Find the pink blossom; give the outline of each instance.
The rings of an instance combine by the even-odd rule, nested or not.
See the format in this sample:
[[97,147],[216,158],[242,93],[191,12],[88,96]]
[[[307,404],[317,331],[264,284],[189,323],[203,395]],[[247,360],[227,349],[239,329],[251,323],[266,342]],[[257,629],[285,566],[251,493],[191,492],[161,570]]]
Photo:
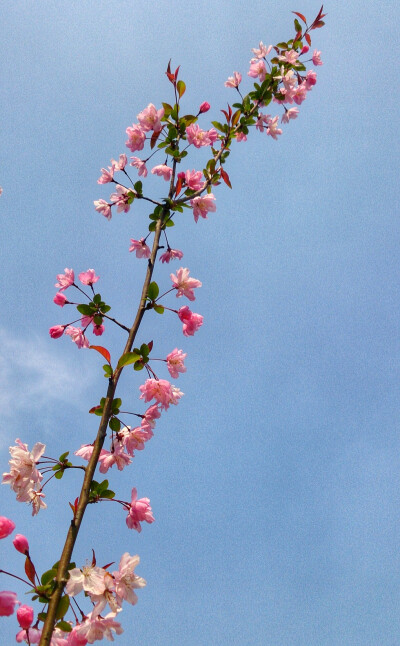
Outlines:
[[69,303],[69,302],[66,297],[62,292],[58,292],[55,296],[53,300],[54,303],[62,307],[67,303]]
[[191,312],[188,306],[184,306],[178,311],[178,315],[183,324],[183,334],[186,336],[193,336],[196,331],[202,326],[203,322],[203,316],[195,313]]
[[203,130],[196,124],[192,124],[187,127],[186,130],[187,139],[189,144],[193,144],[197,148],[211,145],[217,140],[218,134],[215,129],[211,129],[208,131]]
[[64,333],[65,327],[60,325],[55,325],[57,326],[54,326],[49,329],[49,333],[51,337],[51,338],[56,339],[61,337]]
[[161,120],[164,115],[164,108],[157,110],[154,105],[150,103],[144,110],[137,115],[137,118],[143,131],[146,132],[152,130],[156,132],[160,131],[162,127]]
[[141,426],[146,429],[148,428],[153,429],[155,426],[155,420],[160,418],[161,416],[158,404],[152,404],[146,411],[143,417],[142,421]]
[[120,603],[124,600],[133,605],[137,603],[138,598],[134,590],[146,586],[146,581],[141,577],[135,574],[135,567],[140,563],[139,555],[132,556],[127,552],[121,556],[118,572],[117,570],[112,573],[115,581],[115,592]]
[[6,538],[8,536],[14,531],[15,527],[15,523],[11,520],[3,516],[0,516],[0,539]]
[[237,88],[241,82],[242,78],[242,76],[239,72],[235,71],[232,77],[228,77],[228,78],[224,85],[227,87],[232,88]]
[[0,591],[0,616],[11,616],[14,612],[15,606],[18,602],[16,593],[8,591]]
[[110,220],[112,216],[111,209],[111,205],[107,203],[104,199],[100,199],[96,201],[94,201],[95,209],[109,220]]
[[154,167],[151,171],[151,173],[163,177],[165,181],[169,181],[171,178],[172,172],[172,168],[171,168],[164,164],[160,165],[158,165]]
[[57,275],[57,281],[58,281],[55,285],[55,287],[60,288],[60,291],[62,291],[74,284],[74,273],[73,269],[71,269],[65,268],[64,270],[65,274],[61,274]]
[[83,590],[91,594],[102,594],[105,589],[104,576],[107,571],[94,565],[85,565],[82,569],[74,568],[69,571],[69,578],[66,585],[65,591],[70,596],[75,596]]
[[2,484],[9,484],[11,488],[17,495],[17,500],[21,502],[33,502],[36,494],[40,496],[40,483],[43,477],[36,467],[37,462],[39,461],[45,450],[45,445],[39,442],[35,444],[30,452],[27,444],[22,443],[18,438],[16,441],[17,445],[9,448],[11,458],[9,462],[11,472],[3,474]]
[[89,269],[85,272],[83,272],[79,274],[79,279],[83,285],[91,285],[95,283],[99,280],[99,276],[96,276],[95,273],[94,269]]
[[146,138],[145,133],[142,129],[138,124],[133,124],[132,127],[129,127],[125,130],[128,136],[128,140],[125,142],[127,147],[133,152],[142,150],[144,146],[145,140]]
[[121,603],[117,599],[114,593],[115,589],[114,579],[110,573],[106,571],[104,575],[104,582],[105,588],[103,592],[98,594],[90,594],[91,601],[96,604],[93,610],[93,614],[100,615],[100,614],[106,606],[107,602],[112,612],[115,614],[121,610]]
[[160,380],[152,379],[147,379],[144,385],[139,386],[141,393],[140,399],[144,399],[145,403],[154,399],[160,404],[163,409],[168,409],[170,404],[176,404],[176,396],[171,385],[167,380],[159,379]]
[[136,157],[131,157],[132,161],[131,160],[130,165],[137,168],[138,170],[138,175],[140,176],[147,177],[148,173],[148,172],[145,161],[142,161],[140,158]]
[[278,128],[279,116],[277,116],[272,119],[270,119],[267,130],[267,135],[271,136],[273,139],[277,140],[277,136],[282,134],[282,130]]
[[262,83],[265,80],[267,71],[264,60],[253,59],[250,65],[250,69],[247,75],[253,78],[257,78],[257,76]]
[[120,160],[116,161],[113,159],[111,159],[112,168],[116,171],[124,170],[127,163],[127,157],[125,153],[119,155],[119,159]]
[[20,534],[17,534],[13,540],[13,544],[16,550],[21,553],[25,555],[29,554],[29,544],[27,539],[24,535]]
[[[94,448],[92,444],[83,444],[76,452],[75,450],[74,454],[80,457],[85,460],[89,461],[91,456],[93,452],[93,448]],[[104,452],[104,449],[100,450]]]
[[123,212],[127,213],[130,209],[130,204],[132,203],[134,196],[132,191],[121,185],[117,184],[116,187],[116,193],[114,193],[110,196],[110,200],[117,206],[117,212]]
[[300,105],[306,98],[307,94],[307,90],[306,83],[304,82],[299,85],[298,85],[293,94],[293,99],[296,104]]
[[315,71],[313,70],[309,70],[305,78],[306,88],[309,91],[316,84],[317,80],[317,75]]
[[322,51],[314,50],[313,56],[312,57],[312,61],[315,66],[319,66],[324,64],[323,63],[320,58],[321,52]]
[[200,105],[199,110],[199,114],[205,113],[205,112],[209,111],[211,106],[210,105],[208,102],[205,101]]
[[260,132],[264,132],[264,129],[267,128],[271,119],[270,115],[267,115],[260,112],[258,115],[256,125],[256,129],[260,131]]
[[97,181],[97,183],[101,184],[105,184],[113,181],[114,169],[113,165],[112,167],[108,167],[108,170],[104,168],[100,169],[102,174],[100,177]]
[[204,187],[204,179],[202,171],[187,170],[184,176],[185,182],[188,188],[192,190],[196,191]]
[[0,188],[0,196],[1,196],[3,192],[3,188],[1,186]]
[[116,463],[118,470],[122,471],[124,467],[131,463],[131,458],[124,451],[124,447],[116,438],[113,443],[111,452],[106,451],[100,455],[99,460],[100,466],[99,470],[101,473],[105,473]]
[[43,494],[41,490],[37,491],[32,489],[29,493],[30,504],[32,505],[32,516],[37,515],[41,509],[47,508],[47,504],[44,501],[45,494]]
[[152,523],[155,519],[152,514],[152,510],[150,504],[150,500],[147,498],[137,499],[137,491],[135,487],[132,490],[131,502],[126,520],[127,526],[131,529],[135,529],[139,532],[141,532],[141,527],[140,522]]
[[90,344],[84,333],[82,329],[72,326],[68,326],[65,330],[65,334],[70,336],[72,341],[75,342],[79,349],[84,348],[88,348]]
[[[16,642],[19,643],[23,642],[28,643],[27,638],[28,634],[30,644],[38,644],[40,640],[41,636],[41,630],[34,628],[29,628],[28,631],[23,629],[17,633],[16,638]],[[53,638],[50,643],[50,646],[54,646]]]
[[97,325],[98,324],[93,324],[93,334],[96,336],[100,336],[104,333],[105,327],[103,324]]
[[215,199],[214,195],[212,193],[196,197],[189,202],[193,208],[193,214],[196,223],[199,217],[200,216],[205,219],[207,218],[207,213],[216,211]]
[[146,243],[144,237],[139,240],[131,239],[131,245],[129,249],[129,253],[135,251],[137,258],[149,258],[151,254],[151,250]]
[[297,118],[299,112],[298,108],[294,107],[294,108],[287,109],[285,113],[281,118],[281,122],[284,123],[289,123],[289,121]]
[[168,354],[166,358],[167,360],[167,367],[171,377],[175,379],[179,377],[179,373],[183,373],[186,372],[186,368],[184,364],[184,360],[188,354],[182,351],[175,348],[172,352]]
[[291,65],[295,65],[297,60],[300,54],[293,49],[292,50],[288,50],[278,57],[279,60]]
[[253,48],[252,51],[258,60],[266,57],[270,52],[272,49],[272,45],[267,46],[263,44],[262,40],[259,44],[259,49]]
[[150,428],[146,429],[141,427],[137,427],[133,429],[129,429],[127,426],[124,433],[124,445],[127,452],[130,456],[133,456],[135,450],[143,450],[145,447],[145,443],[153,436],[153,432]]
[[185,296],[191,301],[195,301],[195,296],[193,290],[194,289],[202,286],[201,281],[189,277],[189,269],[180,267],[182,268],[177,270],[176,275],[170,273],[170,277],[174,288],[177,289],[177,297]]
[[163,263],[169,263],[171,260],[176,259],[181,259],[183,256],[183,252],[177,249],[172,249],[170,248],[160,256],[159,260]]
[[238,132],[236,135],[236,141],[238,142],[247,141],[247,135],[242,132]]
[[101,640],[105,638],[110,641],[114,641],[113,632],[119,635],[122,634],[123,630],[119,622],[114,621],[115,613],[109,613],[105,618],[96,615],[93,610],[79,626],[75,628],[75,645],[72,641],[72,646],[86,643],[78,640],[83,638],[87,640],[87,643],[92,644],[96,641]]
[[27,605],[21,605],[17,611],[17,620],[19,624],[22,629],[27,630],[31,627],[33,620],[34,615],[33,608]]
[[84,635],[79,635],[77,631],[79,630],[80,626],[80,625],[76,626],[75,626],[69,634],[67,639],[66,646],[85,646],[89,643]]

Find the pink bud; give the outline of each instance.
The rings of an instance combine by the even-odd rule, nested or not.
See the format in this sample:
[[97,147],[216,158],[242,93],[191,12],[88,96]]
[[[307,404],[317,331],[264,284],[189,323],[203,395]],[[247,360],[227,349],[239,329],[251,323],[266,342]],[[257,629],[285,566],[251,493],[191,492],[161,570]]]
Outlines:
[[13,614],[15,606],[18,601],[16,593],[8,591],[2,591],[0,594],[0,616],[9,616]]
[[17,612],[17,618],[18,622],[22,629],[28,630],[32,624],[33,620],[34,613],[33,612],[33,608],[27,605],[21,605]]
[[199,114],[202,113],[204,113],[210,110],[210,105],[209,103],[205,101],[200,106],[199,110]]
[[52,338],[56,339],[60,337],[64,334],[64,326],[59,325],[55,325],[57,326],[54,326],[49,329],[49,333],[51,337]]
[[15,527],[15,523],[7,518],[2,516],[0,516],[0,539],[4,538],[8,536],[14,531]]
[[29,553],[29,544],[27,539],[24,535],[18,534],[17,534],[13,540],[13,544],[16,550],[25,555]]
[[61,292],[58,292],[55,296],[53,300],[55,304],[60,306],[62,307],[67,303],[68,303],[67,297]]
[[309,50],[309,46],[305,45],[304,45],[300,53],[300,54],[304,54],[308,52]]

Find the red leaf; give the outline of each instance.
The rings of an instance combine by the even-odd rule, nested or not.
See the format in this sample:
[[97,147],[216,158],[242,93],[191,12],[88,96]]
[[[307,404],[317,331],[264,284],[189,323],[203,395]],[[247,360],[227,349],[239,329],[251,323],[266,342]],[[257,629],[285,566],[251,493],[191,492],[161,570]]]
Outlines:
[[301,30],[295,34],[297,35],[295,36],[294,41],[297,41],[301,39],[302,37],[302,30]]
[[162,131],[163,130],[157,130],[159,131],[154,131],[151,137],[151,141],[150,143],[151,149],[153,149],[159,136]]
[[305,35],[305,38],[309,46],[311,46],[311,38],[309,34],[307,32]]
[[174,78],[176,82],[178,75],[178,74],[180,67],[181,66],[178,66],[175,71]]
[[292,13],[293,13],[299,17],[306,25],[306,19],[304,15],[298,12],[293,11]]
[[229,115],[229,119],[231,118],[232,114],[232,109],[230,105],[228,104]]
[[314,29],[323,27],[325,24],[325,22],[321,20],[320,20],[314,24],[313,25],[311,29]]
[[171,68],[170,66],[171,60],[170,58],[167,69],[166,74],[171,83],[173,83],[174,85],[175,79],[174,73],[173,75],[171,72]]
[[27,577],[32,584],[35,585],[35,569],[33,564],[29,557],[26,557],[25,564],[25,572],[27,576]]
[[150,353],[153,348],[153,340],[152,340],[146,345],[148,345],[149,351]]
[[106,360],[111,366],[111,357],[109,351],[105,348],[101,346],[98,346],[92,345],[88,347],[91,349],[93,349],[100,353]]
[[113,562],[109,563],[103,566],[102,569],[106,570],[109,567],[115,563],[116,562]]
[[221,176],[222,178],[229,188],[232,188],[230,181],[229,176],[223,168],[221,168]]
[[92,549],[92,555],[93,553],[92,562],[92,566],[96,566],[96,561],[95,552],[93,548]]
[[177,183],[175,192],[175,196],[177,196],[180,192],[182,188],[182,179],[183,178],[179,177]]
[[96,410],[98,410],[102,408],[100,407],[102,406],[98,405],[93,407],[89,410],[89,414],[94,414]]

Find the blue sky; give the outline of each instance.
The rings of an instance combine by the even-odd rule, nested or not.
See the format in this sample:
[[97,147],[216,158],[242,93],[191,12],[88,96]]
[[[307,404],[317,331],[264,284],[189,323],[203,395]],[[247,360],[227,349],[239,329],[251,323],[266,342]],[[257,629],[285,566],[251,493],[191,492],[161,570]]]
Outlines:
[[[171,243],[184,251],[183,266],[204,283],[194,304],[206,321],[194,338],[184,339],[173,317],[146,316],[141,341],[153,339],[160,357],[178,345],[188,353],[188,372],[176,382],[186,396],[162,417],[154,438],[123,473],[109,471],[110,483],[120,497],[128,499],[132,487],[151,499],[156,522],[138,534],[126,528],[124,514],[110,505],[90,507],[74,556],[81,566],[95,548],[99,564],[118,560],[124,551],[141,555],[138,573],[149,581],[134,609],[127,607],[120,617],[125,632],[116,644],[201,646],[212,641],[220,646],[396,646],[400,635],[399,480],[399,375],[400,369],[398,265],[399,253],[397,112],[400,93],[395,82],[397,3],[338,2],[325,4],[327,27],[314,33],[312,46],[323,51],[317,84],[278,142],[254,132],[248,143],[235,146],[227,166],[234,190],[216,188],[217,212],[196,225],[186,212],[171,234]],[[4,31],[0,49],[2,119],[1,126],[2,315],[0,325],[0,374],[3,427],[0,448],[3,471],[7,471],[8,447],[18,437],[30,445],[42,440],[54,456],[93,440],[97,422],[86,412],[104,395],[105,383],[97,353],[77,350],[67,337],[53,342],[48,335],[49,326],[64,322],[63,312],[53,304],[55,276],[69,266],[79,272],[93,266],[101,278],[98,285],[116,317],[130,323],[146,266],[128,253],[129,239],[142,237],[147,227],[144,204],[108,222],[93,209],[93,201],[109,193],[96,183],[100,169],[125,149],[125,130],[147,104],[173,100],[164,72],[170,57],[188,86],[183,105],[193,113],[204,99],[213,106],[204,119],[219,119],[219,109],[235,98],[223,83],[235,69],[246,75],[251,48],[291,37],[293,8],[312,18],[320,6],[308,0],[298,5],[286,1],[212,2],[57,2],[20,0],[2,8]],[[78,494],[79,474],[70,473],[47,490],[48,509],[32,520],[29,508],[16,503],[12,492],[3,487],[0,514],[14,518],[18,531],[27,535],[38,570],[46,570],[58,557],[69,520],[68,501]],[[127,409],[138,407],[140,376],[127,371],[119,392]],[[0,562],[21,574],[23,561],[6,538],[0,545]],[[102,341],[116,357],[124,338],[109,326]],[[0,630],[12,644],[17,622],[2,617]],[[164,187],[162,179],[154,178],[147,184],[156,196]],[[156,280],[168,286],[170,268],[159,268]],[[3,575],[0,589],[14,588]],[[201,164],[192,156],[189,168]]]

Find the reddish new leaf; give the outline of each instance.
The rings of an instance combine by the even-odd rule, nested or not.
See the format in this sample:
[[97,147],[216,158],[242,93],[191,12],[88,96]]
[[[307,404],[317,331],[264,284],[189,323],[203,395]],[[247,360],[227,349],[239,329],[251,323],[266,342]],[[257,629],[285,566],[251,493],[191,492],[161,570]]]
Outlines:
[[183,182],[181,177],[178,177],[178,179],[175,192],[175,196],[179,195],[180,191],[181,191]]
[[302,37],[302,30],[300,30],[300,31],[296,33],[296,35],[294,39],[294,43],[295,42],[301,39]]
[[232,188],[230,181],[229,176],[223,168],[221,168],[221,176],[222,178],[229,188]]
[[178,66],[175,71],[174,76],[175,81],[177,80],[178,74],[180,67],[181,66]]
[[163,130],[157,130],[159,131],[154,131],[151,137],[150,145],[151,149],[153,149],[156,143],[158,138],[162,131]]
[[111,357],[109,351],[105,348],[101,346],[98,346],[92,345],[88,347],[91,349],[93,349],[100,353],[106,360],[111,366]]
[[33,564],[29,556],[27,556],[25,562],[25,572],[27,576],[27,577],[32,584],[35,585],[35,569]]
[[153,348],[153,340],[152,340],[147,344],[149,351],[150,353]]
[[168,64],[168,65],[167,69],[166,74],[171,83],[175,84],[175,77],[173,73],[171,73],[171,69],[170,65],[171,59]]
[[109,567],[115,563],[116,562],[111,562],[107,564],[103,566],[102,565],[102,569],[106,570]]
[[92,549],[92,555],[93,553],[92,560],[92,566],[96,566],[96,561],[95,552],[93,548]]
[[93,407],[89,410],[89,414],[95,414],[96,411],[101,409],[101,407],[102,406],[98,405]]
[[306,19],[304,15],[298,12],[294,11],[291,12],[293,13],[299,17],[305,24],[307,24]]
[[321,20],[317,21],[319,22],[314,23],[312,27],[310,28],[313,29],[320,28],[324,26],[325,24],[325,22]]
[[307,32],[305,35],[305,38],[309,46],[311,46],[311,38],[309,34]]

